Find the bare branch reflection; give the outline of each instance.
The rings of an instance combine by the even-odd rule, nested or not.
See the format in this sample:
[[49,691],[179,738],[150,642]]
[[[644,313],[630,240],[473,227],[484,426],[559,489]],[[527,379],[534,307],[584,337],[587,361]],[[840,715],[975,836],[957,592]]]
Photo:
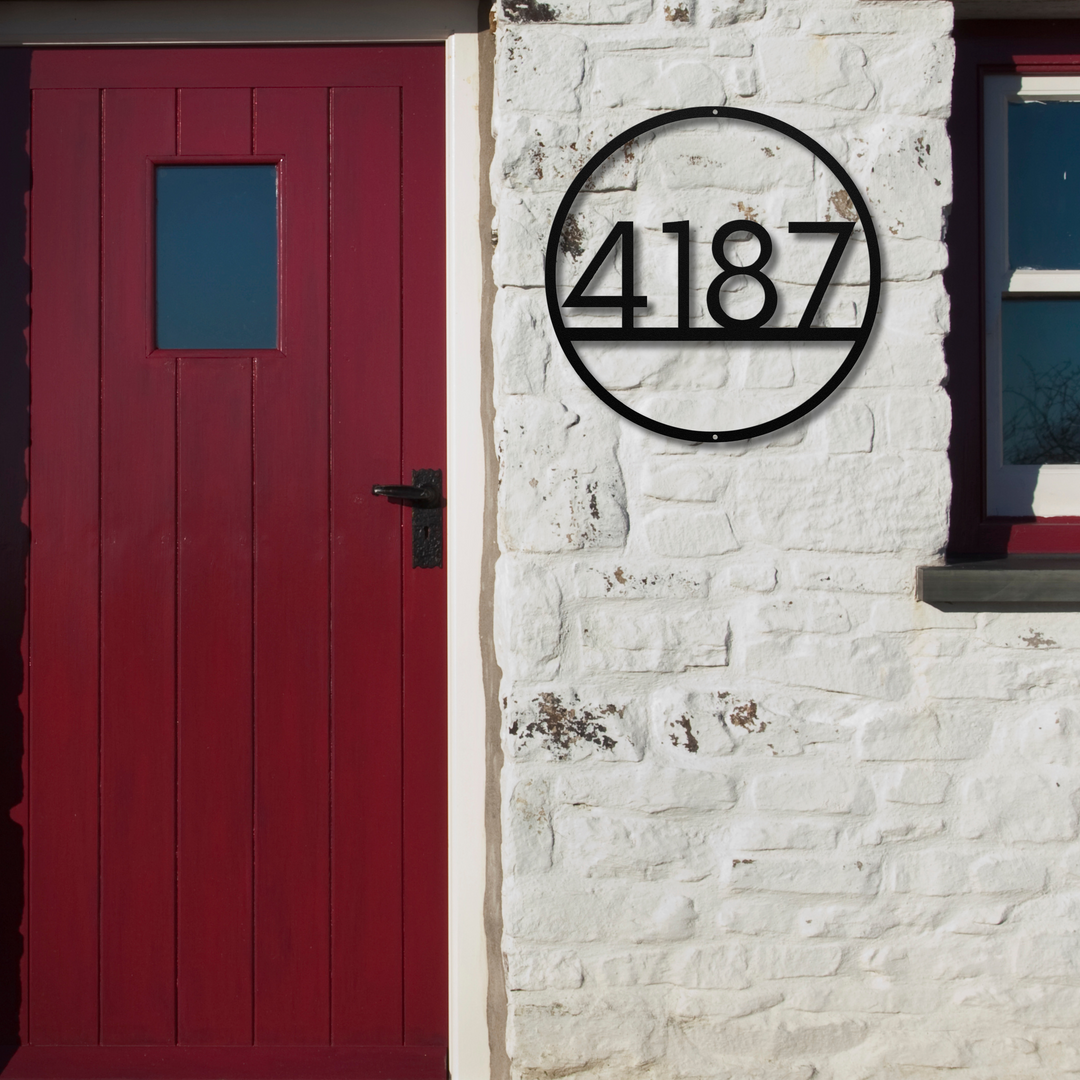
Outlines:
[[1080,365],[1072,361],[1064,361],[1052,367],[1039,370],[1023,357],[1018,357],[1028,374],[1019,388],[1006,386],[1005,391],[1004,449],[1006,463],[1025,465],[1080,463]]

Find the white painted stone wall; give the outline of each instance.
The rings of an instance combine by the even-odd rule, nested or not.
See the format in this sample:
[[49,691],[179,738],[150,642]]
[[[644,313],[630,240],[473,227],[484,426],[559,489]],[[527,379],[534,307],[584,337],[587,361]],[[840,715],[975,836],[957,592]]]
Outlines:
[[[1080,708],[1080,619],[1072,614],[945,614],[914,601],[915,566],[938,558],[947,539],[949,411],[941,340],[948,326],[942,227],[950,199],[951,5],[934,0],[502,0],[498,14],[492,186],[496,209],[494,349],[499,485],[495,639],[503,680],[503,939],[509,994],[507,1041],[515,1077],[699,1077],[711,1080],[848,1080],[950,1076],[995,1080],[1080,1074]],[[697,447],[660,439],[616,417],[580,383],[554,343],[543,299],[543,253],[555,206],[575,171],[600,144],[657,109],[727,102],[770,113],[806,130],[845,164],[868,197],[882,243],[885,281],[879,330],[844,389],[794,429],[746,445]]]

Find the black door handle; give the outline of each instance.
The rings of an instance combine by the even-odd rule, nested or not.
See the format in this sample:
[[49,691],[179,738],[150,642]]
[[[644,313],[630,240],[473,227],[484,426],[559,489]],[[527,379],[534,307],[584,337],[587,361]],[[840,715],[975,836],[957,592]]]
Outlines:
[[411,507],[412,551],[414,568],[440,568],[443,563],[443,516],[442,509],[444,505],[441,470],[431,469],[412,470],[413,485],[377,484],[372,487],[372,494],[401,502]]
[[441,492],[435,483],[428,483],[420,485],[374,485],[371,492],[375,495],[400,500],[419,507],[434,508],[441,505]]

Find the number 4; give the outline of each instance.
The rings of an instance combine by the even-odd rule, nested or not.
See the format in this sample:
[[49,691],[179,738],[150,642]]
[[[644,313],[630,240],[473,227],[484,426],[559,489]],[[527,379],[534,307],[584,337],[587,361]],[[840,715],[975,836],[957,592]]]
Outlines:
[[833,245],[799,324],[799,329],[809,329],[812,325],[827,289],[840,262],[844,251],[854,229],[854,222],[788,222],[788,233],[836,233]]
[[[609,307],[620,308],[622,312],[622,328],[633,329],[635,309],[647,307],[647,296],[634,295],[634,277],[635,271],[633,221],[618,221],[564,302],[562,307]],[[621,293],[617,295],[601,295],[587,296],[583,293],[621,239]]]

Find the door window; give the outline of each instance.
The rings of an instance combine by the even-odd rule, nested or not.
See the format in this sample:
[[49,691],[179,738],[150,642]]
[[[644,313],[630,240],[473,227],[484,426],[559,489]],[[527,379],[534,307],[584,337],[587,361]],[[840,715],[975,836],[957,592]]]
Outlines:
[[158,165],[155,169],[155,277],[156,347],[162,349],[274,349],[278,339],[278,168],[272,164],[208,164]]

